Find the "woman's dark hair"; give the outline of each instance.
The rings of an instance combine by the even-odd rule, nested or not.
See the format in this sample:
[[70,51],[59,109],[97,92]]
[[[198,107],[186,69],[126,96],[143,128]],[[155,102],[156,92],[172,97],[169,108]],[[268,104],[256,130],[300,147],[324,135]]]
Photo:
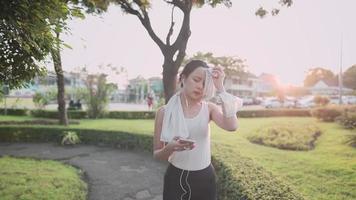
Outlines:
[[181,81],[182,81],[181,78],[182,80],[182,75],[183,75],[187,78],[196,68],[201,67],[205,68],[209,68],[209,67],[206,62],[199,60],[193,60],[189,62],[185,65],[185,66],[183,70],[180,74],[179,76],[179,80],[181,83],[181,87],[183,87],[183,85]]

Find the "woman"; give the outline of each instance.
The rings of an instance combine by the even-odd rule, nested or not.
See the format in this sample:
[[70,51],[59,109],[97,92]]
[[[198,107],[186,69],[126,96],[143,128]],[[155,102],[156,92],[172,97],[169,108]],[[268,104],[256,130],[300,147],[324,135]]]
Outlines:
[[[162,160],[168,160],[170,164],[167,169],[164,179],[163,200],[217,200],[215,176],[215,172],[211,162],[210,139],[210,128],[209,124],[210,120],[214,121],[219,127],[229,131],[235,131],[237,128],[237,121],[236,112],[242,105],[242,100],[226,92],[223,85],[225,75],[221,67],[209,68],[205,62],[198,60],[193,60],[186,65],[180,75],[179,80],[181,84],[181,90],[171,97],[168,103],[157,111],[156,115],[154,133],[154,158]],[[218,105],[205,100],[212,98],[215,88],[222,105],[222,111]]]

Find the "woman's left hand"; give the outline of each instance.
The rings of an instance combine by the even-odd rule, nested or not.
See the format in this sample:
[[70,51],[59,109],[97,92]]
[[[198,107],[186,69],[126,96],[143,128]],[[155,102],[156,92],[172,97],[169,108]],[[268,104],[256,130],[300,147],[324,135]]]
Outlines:
[[215,66],[214,68],[213,66],[212,75],[215,88],[219,91],[223,91],[224,89],[223,83],[225,76],[225,74],[222,67],[220,66]]

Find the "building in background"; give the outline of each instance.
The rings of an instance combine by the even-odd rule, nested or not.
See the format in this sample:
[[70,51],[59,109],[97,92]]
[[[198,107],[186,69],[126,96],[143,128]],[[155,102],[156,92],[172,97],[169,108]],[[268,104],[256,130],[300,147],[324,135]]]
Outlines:
[[224,85],[225,85],[225,89],[230,93],[236,96],[238,96],[244,98],[245,100],[253,98],[262,97],[270,95],[276,90],[278,86],[278,82],[275,76],[273,75],[264,73],[257,77],[256,75],[250,73],[243,77],[238,76],[226,77]]
[[[323,80],[321,80],[319,81],[311,87],[308,88],[308,89],[312,95],[324,95],[328,96],[337,95],[339,94],[339,87],[337,84],[333,85],[325,83]],[[351,94],[353,91],[353,90],[349,88],[343,87],[342,89],[342,93],[343,95],[347,94]]]

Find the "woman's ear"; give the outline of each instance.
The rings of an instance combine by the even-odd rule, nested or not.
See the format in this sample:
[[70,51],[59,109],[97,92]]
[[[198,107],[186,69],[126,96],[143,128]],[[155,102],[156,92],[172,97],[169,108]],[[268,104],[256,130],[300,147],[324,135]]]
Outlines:
[[184,86],[185,76],[183,75],[182,74],[180,78],[181,86],[182,88]]

